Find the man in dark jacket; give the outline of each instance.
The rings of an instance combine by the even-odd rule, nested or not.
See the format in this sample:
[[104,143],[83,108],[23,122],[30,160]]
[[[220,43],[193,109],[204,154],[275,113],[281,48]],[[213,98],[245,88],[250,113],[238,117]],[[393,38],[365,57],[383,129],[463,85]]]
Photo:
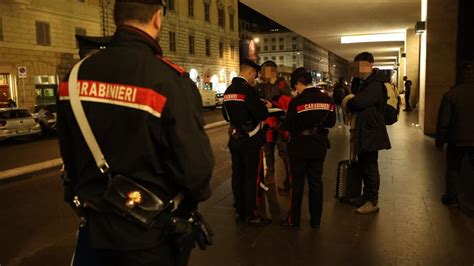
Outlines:
[[405,95],[405,108],[403,111],[409,112],[412,110],[411,107],[410,102],[410,98],[412,86],[412,81],[407,79],[409,78],[406,76],[404,76],[403,81],[404,79]]
[[[162,51],[156,40],[161,31],[165,4],[160,0],[117,0],[115,4],[114,17],[117,29],[107,48],[84,60],[78,72],[79,91],[84,111],[97,141],[110,167],[108,171],[112,176],[120,174],[147,188],[164,202],[168,202],[181,192],[185,196],[175,215],[188,219],[191,212],[196,210],[198,203],[210,197],[209,183],[213,168],[214,160],[209,140],[203,128],[200,96],[196,88],[185,75],[183,69],[162,57]],[[67,175],[67,186],[66,201],[71,202],[73,196],[78,196],[81,202],[87,202],[86,214],[87,218],[86,230],[90,247],[95,250],[102,265],[185,265],[193,243],[184,240],[178,246],[169,229],[171,213],[167,211],[156,218],[154,226],[148,229],[119,215],[112,205],[102,201],[108,186],[108,176],[98,169],[71,109],[67,82],[62,82],[58,107],[58,131],[60,148]]]
[[[267,184],[271,184],[275,182],[275,147],[278,148],[279,157],[282,159],[285,169],[284,181],[276,186],[281,190],[285,190],[289,189],[289,176],[290,172],[289,165],[289,161],[287,151],[288,133],[280,130],[283,119],[280,117],[270,117],[264,122],[268,128],[266,132],[266,142],[264,146],[265,158],[267,169],[265,180]],[[261,77],[264,82],[257,85],[256,88],[259,94],[260,98],[269,102],[272,103],[272,107],[283,109],[286,111],[290,100],[291,100],[291,90],[285,79],[277,77],[277,64],[273,61],[266,61],[261,66],[262,72]]]
[[259,211],[259,206],[261,197],[260,188],[260,184],[263,178],[263,158],[262,147],[265,141],[265,136],[262,127],[262,122],[267,118],[269,114],[264,102],[260,100],[256,90],[252,85],[257,75],[259,69],[258,65],[247,59],[242,59],[239,76],[233,78],[232,83],[227,89],[224,94],[223,115],[225,119],[230,122],[228,146],[231,154],[232,166],[232,187],[235,206],[237,213],[236,222],[245,222],[252,225],[268,225],[270,221],[260,216]]
[[387,98],[384,83],[384,76],[380,78],[376,71],[372,69],[374,61],[373,55],[367,52],[363,52],[355,57],[354,63],[358,64],[359,72],[359,77],[361,81],[357,95],[348,102],[347,106],[351,113],[356,114],[355,145],[359,164],[363,174],[363,184],[364,182],[363,196],[353,203],[362,206],[357,209],[357,213],[362,214],[372,213],[379,210],[378,201],[378,194],[380,183],[380,178],[378,166],[378,151],[391,148],[383,113]]
[[474,106],[472,102],[474,98],[474,80],[468,78],[470,72],[472,77],[473,65],[466,65],[463,70],[464,77],[462,83],[452,88],[444,94],[439,110],[438,115],[436,138],[436,145],[438,149],[442,150],[444,144],[448,143],[447,156],[446,187],[446,193],[442,197],[442,203],[451,206],[458,206],[457,197],[456,182],[460,176],[462,163],[462,159],[467,155],[470,160],[472,166],[474,166],[474,126],[473,122]]

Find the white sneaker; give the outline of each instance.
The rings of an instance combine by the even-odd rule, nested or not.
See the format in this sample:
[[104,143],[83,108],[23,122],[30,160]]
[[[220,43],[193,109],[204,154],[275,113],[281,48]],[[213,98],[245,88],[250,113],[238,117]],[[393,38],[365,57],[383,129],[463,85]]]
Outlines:
[[370,201],[367,201],[366,203],[356,210],[356,213],[361,214],[367,214],[379,211],[380,208],[379,207],[377,203],[374,203]]

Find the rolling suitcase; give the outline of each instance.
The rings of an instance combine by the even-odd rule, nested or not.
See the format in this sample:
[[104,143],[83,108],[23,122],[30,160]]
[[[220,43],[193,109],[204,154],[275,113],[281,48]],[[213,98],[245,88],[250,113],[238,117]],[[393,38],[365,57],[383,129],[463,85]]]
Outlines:
[[339,161],[337,172],[336,187],[335,194],[335,198],[344,203],[349,203],[350,200],[361,196],[362,182],[362,174],[358,166],[357,162],[351,161],[349,160]]

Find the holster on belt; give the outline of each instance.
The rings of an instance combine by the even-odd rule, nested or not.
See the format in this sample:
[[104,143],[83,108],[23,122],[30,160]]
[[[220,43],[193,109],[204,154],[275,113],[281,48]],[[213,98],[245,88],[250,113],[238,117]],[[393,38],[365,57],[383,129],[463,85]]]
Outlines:
[[235,125],[231,124],[228,132],[231,137],[237,140],[240,139],[249,137],[249,132],[253,131],[256,128],[251,124],[254,124],[250,121],[246,122],[245,122],[240,125]]

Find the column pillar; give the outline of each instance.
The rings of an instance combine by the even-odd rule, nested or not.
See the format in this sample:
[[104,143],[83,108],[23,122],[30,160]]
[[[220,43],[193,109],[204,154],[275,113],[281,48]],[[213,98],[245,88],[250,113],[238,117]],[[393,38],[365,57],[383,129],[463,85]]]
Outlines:
[[412,107],[416,107],[418,103],[419,91],[419,75],[420,53],[420,36],[415,33],[415,29],[408,29],[406,33],[406,45],[405,43],[406,51],[406,75],[408,79],[412,81],[412,89],[410,99],[410,103]]
[[436,131],[437,114],[440,102],[443,95],[449,88],[455,84],[456,72],[457,39],[458,7],[458,1],[432,0],[422,0],[422,20],[426,17],[426,30],[421,39],[420,76],[420,102],[419,123],[424,133],[428,135],[434,135]]

